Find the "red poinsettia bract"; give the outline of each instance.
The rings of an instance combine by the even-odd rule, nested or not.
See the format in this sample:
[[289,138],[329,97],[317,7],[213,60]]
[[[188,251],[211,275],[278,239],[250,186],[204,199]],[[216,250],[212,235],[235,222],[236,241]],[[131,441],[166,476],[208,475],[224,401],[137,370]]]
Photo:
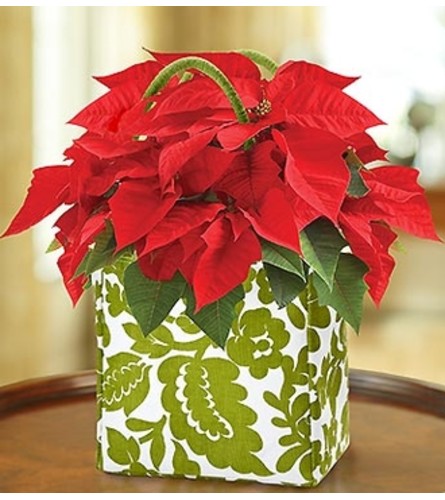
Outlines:
[[[195,312],[225,297],[245,280],[251,266],[262,259],[268,248],[281,248],[311,265],[310,254],[302,248],[301,234],[325,220],[345,240],[351,252],[369,268],[364,278],[372,298],[379,304],[395,264],[389,250],[396,237],[393,227],[423,238],[437,239],[424,193],[417,183],[417,171],[407,167],[385,165],[373,168],[366,164],[386,157],[365,130],[382,122],[374,114],[343,91],[355,81],[308,62],[291,61],[281,65],[269,80],[264,78],[256,63],[240,53],[152,54],[153,59],[112,75],[96,79],[109,90],[70,120],[87,130],[66,152],[67,164],[36,169],[25,202],[4,235],[16,234],[36,224],[62,204],[67,209],[55,223],[56,238],[64,250],[58,262],[66,286],[74,302],[80,298],[91,269],[84,262],[98,247],[98,238],[108,234],[106,247],[111,256],[129,250],[134,253],[142,273],[152,281],[169,281],[180,274],[195,295]],[[161,74],[188,56],[203,61],[204,69],[192,67],[167,79],[153,96],[144,93]],[[321,236],[310,241],[314,251],[332,251]],[[352,165],[344,158],[347,150],[354,151],[360,163]],[[228,95],[235,95],[244,114],[240,117]],[[226,77],[224,85],[212,76],[216,68]]]

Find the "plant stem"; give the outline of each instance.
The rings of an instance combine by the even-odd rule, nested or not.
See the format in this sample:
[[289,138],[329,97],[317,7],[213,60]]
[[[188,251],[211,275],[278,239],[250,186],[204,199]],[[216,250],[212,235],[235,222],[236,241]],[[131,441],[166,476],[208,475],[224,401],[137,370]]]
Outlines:
[[239,95],[226,75],[216,66],[212,63],[200,57],[186,57],[175,61],[164,67],[153,80],[144,93],[144,99],[154,95],[164,88],[172,77],[177,74],[191,69],[195,69],[199,71],[214,80],[220,87],[227,97],[234,111],[239,123],[249,123],[248,114]]
[[273,76],[278,68],[278,64],[270,58],[264,54],[258,51],[251,49],[241,49],[237,51],[237,52],[245,56],[254,62],[258,65],[263,67],[269,71]]

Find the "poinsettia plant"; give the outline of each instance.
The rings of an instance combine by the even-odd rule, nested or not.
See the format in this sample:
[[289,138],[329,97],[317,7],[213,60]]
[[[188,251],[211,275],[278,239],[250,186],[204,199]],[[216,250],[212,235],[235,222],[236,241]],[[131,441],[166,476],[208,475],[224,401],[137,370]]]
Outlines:
[[61,205],[67,208],[55,223],[55,242],[50,248],[63,248],[58,263],[67,290],[76,304],[94,272],[118,259],[129,258],[123,285],[130,306],[145,335],[161,324],[179,298],[184,298],[187,313],[218,345],[224,345],[233,317],[235,304],[243,298],[243,284],[252,265],[262,260],[276,303],[282,308],[297,297],[311,280],[321,303],[331,305],[355,330],[359,330],[363,296],[367,288],[376,305],[380,303],[395,263],[389,251],[397,236],[395,227],[422,238],[438,240],[424,192],[417,182],[418,172],[413,168],[384,164],[371,168],[372,161],[386,162],[385,153],[365,131],[383,122],[373,113],[343,91],[356,80],[303,61],[290,61],[278,66],[267,57],[254,51],[180,54],[150,52],[153,59],[97,80],[109,90],[75,116],[70,122],[87,130],[64,152],[68,163],[35,169],[28,196],[4,235],[19,233],[40,221]]

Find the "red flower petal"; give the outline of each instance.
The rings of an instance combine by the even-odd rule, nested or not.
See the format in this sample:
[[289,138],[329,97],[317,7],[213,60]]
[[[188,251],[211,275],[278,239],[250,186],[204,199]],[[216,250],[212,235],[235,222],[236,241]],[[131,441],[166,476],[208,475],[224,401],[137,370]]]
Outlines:
[[153,229],[172,207],[180,195],[177,193],[169,193],[162,197],[157,179],[152,178],[147,179],[133,180],[132,179],[122,182],[117,191],[109,200],[117,244],[117,252],[144,236]]
[[390,165],[392,166],[388,166],[376,167],[369,170],[363,170],[363,176],[366,182],[372,190],[372,197],[376,198],[377,196],[397,202],[402,203],[406,202],[413,197],[424,193],[423,188],[418,183],[419,171],[412,167]]
[[161,281],[167,281],[171,280],[177,271],[183,257],[182,255],[183,251],[179,242],[176,241],[168,245],[138,259],[138,262],[142,273],[152,280]]
[[188,139],[177,142],[173,142],[162,149],[159,160],[159,175],[162,188],[170,181],[180,168],[194,156],[206,147],[213,138],[215,134],[215,131],[207,130]]
[[72,266],[72,255],[68,253],[64,253],[58,260],[57,264],[62,276],[65,287],[72,301],[73,305],[76,305],[82,295],[84,291],[84,286],[88,279],[84,276],[80,276],[72,280],[72,274],[71,270]]
[[380,224],[373,223],[371,226],[375,245],[378,249],[380,261],[380,272],[378,273],[370,271],[365,277],[366,282],[370,288],[369,292],[376,305],[379,305],[388,287],[390,278],[395,266],[395,262],[393,258],[388,252],[391,245],[396,240],[397,236],[392,230]]
[[67,188],[70,180],[70,167],[62,165],[38,168],[33,171],[33,177],[25,201],[2,236],[8,236],[19,233],[29,228],[39,222],[61,205],[67,200],[68,194]]
[[326,69],[318,65],[304,61],[289,61],[279,67],[273,79],[268,83],[267,90],[267,97],[272,100],[277,99],[281,100],[292,90],[300,84],[304,82],[323,83],[337,88],[342,89],[356,81],[358,77],[349,77],[337,74]]
[[73,142],[83,149],[101,159],[109,159],[124,155],[128,155],[148,148],[152,146],[152,141],[147,140],[143,141],[139,141],[122,137],[118,139],[115,137],[103,137],[94,133],[87,132],[78,139]]
[[58,227],[64,228],[58,234],[58,238],[64,246],[64,252],[58,260],[58,266],[61,272],[65,286],[75,306],[83,293],[85,284],[87,280],[85,276],[73,277],[78,267],[89,250],[89,246],[93,243],[98,234],[105,228],[105,221],[108,216],[108,212],[103,212],[95,214],[91,218],[87,218],[87,214],[79,212],[80,211],[74,207],[60,217],[57,223]]
[[108,211],[104,211],[95,214],[88,218],[83,226],[79,232],[78,238],[75,244],[76,248],[78,246],[82,247],[85,245],[89,245],[94,242],[96,237],[105,227],[105,222],[108,217],[109,213]]
[[215,191],[221,191],[227,194],[236,200],[238,206],[245,209],[256,209],[260,204],[262,197],[275,185],[283,185],[279,177],[281,170],[272,157],[272,153],[276,146],[273,141],[267,141],[254,145],[248,152],[239,153],[236,158],[231,167],[215,187]]
[[302,197],[298,195],[288,186],[286,186],[285,191],[286,197],[291,205],[293,210],[294,218],[297,227],[299,232],[316,219],[320,217],[320,212],[315,208],[308,203]]
[[188,259],[200,249],[205,246],[205,242],[202,238],[202,236],[209,226],[210,224],[208,221],[200,226],[193,229],[179,239],[182,246],[184,253],[184,260]]
[[233,238],[236,242],[238,239],[251,225],[249,221],[242,213],[237,211],[238,212],[227,212],[225,215],[226,219],[230,222],[232,228]]
[[80,206],[76,204],[71,207],[62,214],[53,225],[61,230],[58,233],[58,239],[63,246],[66,247],[74,240],[75,236],[75,230],[79,223],[82,224],[86,219],[88,214],[82,210]]
[[147,113],[150,118],[145,127],[141,127],[141,133],[154,137],[161,141],[174,136],[174,140],[180,133],[185,139],[198,133],[203,132],[214,126],[220,126],[220,121],[214,122],[211,117],[215,114],[211,109],[204,108],[199,110],[187,112],[177,113],[169,115],[162,115],[158,117],[152,117]]
[[176,204],[147,236],[145,245],[139,253],[140,257],[158,248],[166,245],[176,240],[181,238],[192,230],[200,226],[205,222],[212,221],[220,211],[224,209],[224,205],[217,203],[197,203],[191,204]]
[[234,241],[230,222],[224,218],[219,218],[212,223],[203,236],[207,246],[199,260],[193,278],[193,288],[196,300],[196,310],[221,298],[246,279],[251,265],[261,259],[261,246],[254,232],[249,228],[242,233],[236,241]]
[[141,96],[149,84],[162,68],[161,64],[155,61],[146,61],[131,66],[121,71],[106,76],[94,77],[100,83],[111,89],[130,82],[132,86],[135,82],[138,87]]
[[391,166],[387,167],[379,167],[363,172],[364,177],[371,190],[365,197],[355,200],[346,200],[343,210],[352,212],[361,213],[367,216],[370,220],[383,221],[390,225],[401,229],[416,236],[437,241],[441,241],[435,230],[430,209],[422,187],[417,183],[418,171],[410,167]]
[[282,190],[275,188],[271,188],[264,196],[257,210],[244,211],[244,215],[251,223],[257,234],[272,242],[301,253],[297,227],[294,218],[292,207]]
[[207,146],[200,152],[183,165],[178,176],[177,182],[181,186],[184,196],[189,196],[206,192],[209,188],[215,184],[230,167],[236,157],[234,154],[213,146]]
[[112,186],[115,181],[118,174],[118,167],[108,161],[100,159],[75,144],[65,153],[70,159],[74,160],[71,166],[71,195],[73,202],[84,200],[87,196],[101,196]]
[[384,123],[373,113],[364,106],[337,88],[325,84],[309,82],[303,82],[288,94],[285,88],[286,96],[283,104],[289,115],[289,122],[308,127],[316,128],[331,132],[341,138],[347,137],[362,132],[370,127]]
[[[118,181],[128,178],[136,178],[153,177],[157,175],[158,153],[156,150],[151,150],[141,151],[128,156],[115,159],[101,159],[92,154],[75,144],[65,153],[74,161],[71,167],[71,194],[75,201],[83,202],[87,196],[101,197]],[[96,201],[102,202],[102,199]]]
[[273,108],[271,112],[264,117],[259,119],[258,121],[244,124],[236,123],[226,126],[219,131],[217,137],[224,149],[233,150],[240,148],[246,142],[262,131],[274,125],[281,123],[285,120],[286,116],[285,112],[281,108],[275,109]]
[[200,110],[203,108],[212,109],[225,108],[230,107],[230,103],[221,88],[212,80],[206,77],[197,77],[180,85],[164,91],[156,95],[151,98],[156,104],[151,113],[154,119],[161,116]]
[[353,253],[359,258],[368,266],[369,270],[365,276],[365,280],[369,287],[369,294],[378,306],[388,286],[390,277],[395,264],[394,259],[389,255],[388,250],[397,237],[389,228],[380,224],[373,223],[362,214],[358,213],[345,212],[340,215],[340,225],[349,244]]
[[281,148],[287,155],[285,170],[285,178],[294,191],[298,195],[318,211],[320,216],[325,216],[335,223],[342,203],[345,197],[350,178],[350,173],[341,155],[346,150],[346,143],[331,133],[315,129],[295,128],[282,134],[277,131],[273,131],[273,137]]
[[373,139],[366,132],[355,134],[345,139],[351,146],[355,149],[358,156],[363,163],[368,163],[379,160],[386,161],[386,157],[387,151],[379,147]]
[[102,134],[112,132],[117,132],[119,129],[119,123],[123,114],[141,101],[141,93],[139,87],[135,81],[126,85],[122,85],[111,90],[91,103],[70,120],[69,123],[83,127],[92,132]]
[[[199,264],[199,261],[202,255],[206,248],[206,246],[204,242],[200,236],[193,241],[195,247],[193,253],[191,253],[186,256],[186,251],[183,246],[184,255],[183,256],[184,261],[179,264],[179,269],[181,273],[188,283],[192,286],[193,278]],[[181,245],[183,245],[184,239],[188,239],[190,237],[191,233],[181,240]],[[192,244],[188,246],[191,248]],[[200,235],[202,232],[200,230]]]

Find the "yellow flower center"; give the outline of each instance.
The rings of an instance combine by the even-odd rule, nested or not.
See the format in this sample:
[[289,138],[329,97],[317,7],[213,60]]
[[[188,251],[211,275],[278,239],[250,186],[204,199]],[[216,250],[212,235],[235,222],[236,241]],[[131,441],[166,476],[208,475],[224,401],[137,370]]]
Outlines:
[[262,117],[266,115],[271,112],[272,108],[272,104],[271,103],[268,99],[264,98],[263,98],[259,104],[252,110],[255,114],[261,117]]

